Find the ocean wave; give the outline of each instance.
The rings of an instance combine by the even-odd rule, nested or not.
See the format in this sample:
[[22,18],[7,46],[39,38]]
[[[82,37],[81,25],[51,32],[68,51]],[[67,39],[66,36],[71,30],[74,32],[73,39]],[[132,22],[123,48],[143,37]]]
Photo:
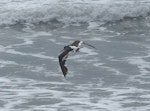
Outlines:
[[133,18],[141,16],[139,17],[145,17],[149,16],[150,10],[150,2],[145,2],[127,1],[121,0],[123,1],[111,0],[103,0],[95,1],[89,0],[85,2],[86,1],[79,1],[81,0],[73,1],[69,0],[61,1],[57,0],[53,3],[52,0],[39,1],[33,0],[28,1],[22,0],[17,0],[19,1],[14,0],[10,1],[11,0],[7,0],[4,2],[0,2],[0,7],[1,5],[0,12],[0,25],[10,25],[18,23],[30,23],[37,24],[41,22],[50,23],[58,22],[66,24],[79,23],[89,23],[93,22],[100,23],[104,23],[119,20],[121,20],[125,18]]

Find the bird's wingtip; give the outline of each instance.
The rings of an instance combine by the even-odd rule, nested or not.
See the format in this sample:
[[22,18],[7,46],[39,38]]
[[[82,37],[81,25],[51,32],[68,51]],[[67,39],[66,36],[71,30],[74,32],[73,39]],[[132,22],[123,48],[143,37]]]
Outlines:
[[83,44],[91,47],[95,49],[98,49],[96,47],[88,43],[84,42],[83,43]]

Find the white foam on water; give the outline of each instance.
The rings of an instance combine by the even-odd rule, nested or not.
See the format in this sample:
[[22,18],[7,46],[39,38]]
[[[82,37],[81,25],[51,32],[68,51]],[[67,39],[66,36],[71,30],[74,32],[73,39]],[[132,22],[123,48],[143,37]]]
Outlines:
[[0,52],[5,51],[5,47],[1,45],[0,46]]
[[11,82],[8,78],[2,77],[0,79],[0,83],[10,83]]
[[146,61],[141,57],[127,57],[126,59],[130,64],[135,65],[139,68],[139,72],[140,71],[142,75],[147,74],[149,74],[149,71],[146,70],[146,68],[150,68],[150,63]]
[[62,39],[75,39],[73,37],[65,36],[61,36]]
[[[0,77],[0,96],[0,104],[2,105],[1,110],[4,111],[54,111],[62,110],[67,111],[83,111],[81,110],[90,111],[146,111],[150,110],[149,100],[150,96],[150,91],[143,88],[143,89],[131,83],[135,82],[130,82],[112,85],[107,85],[106,81],[102,78],[98,78],[98,76],[89,78],[87,77],[82,79],[79,75],[77,80],[77,78],[70,78],[64,79],[60,72],[59,74],[58,68],[53,72],[44,68],[44,65],[33,65],[21,63],[18,64],[17,61],[6,60],[0,59],[0,64],[4,67],[10,65],[23,67],[30,74],[35,77],[33,79],[27,78],[26,79],[26,75],[20,77],[14,74],[9,75]],[[24,20],[32,22],[39,23],[39,21],[46,21],[50,20],[50,16],[54,16],[58,20],[64,22],[76,22],[85,21],[89,23],[89,29],[91,30],[97,27],[95,20],[100,16],[104,14],[104,20],[116,20],[115,15],[119,15],[118,19],[122,18],[126,16],[132,17],[133,16],[143,15],[149,11],[149,1],[145,6],[134,4],[136,2],[127,1],[123,1],[122,3],[110,0],[106,0],[96,1],[93,3],[99,3],[103,4],[101,8],[97,5],[92,5],[88,4],[94,2],[89,0],[83,1],[89,5],[85,5],[81,0],[74,1],[70,0],[65,0],[67,4],[61,2],[62,5],[58,4],[52,8],[49,0],[42,1],[32,0],[27,1],[21,0],[14,1],[12,2],[16,2],[11,6],[12,0],[9,0],[10,4],[7,0],[5,1],[0,1],[2,3],[7,5],[11,8],[1,15],[5,13],[4,18],[10,14],[9,10],[13,10],[12,11],[11,17],[1,22],[8,24],[14,23]],[[33,26],[29,26],[24,30],[29,33],[29,35],[20,37],[18,35],[17,39],[22,39],[23,41],[17,44],[11,44],[6,47],[2,45],[0,47],[0,53],[6,53],[9,55],[25,56],[34,57],[39,59],[51,61],[58,62],[58,58],[56,57],[45,55],[41,52],[37,53],[27,53],[15,50],[15,46],[30,46],[34,44],[37,38],[44,36],[50,36],[49,41],[56,44],[63,45],[65,44],[57,41],[58,38],[53,38],[51,32],[38,32],[30,31],[30,27]],[[99,55],[95,49],[91,49],[88,47],[83,47],[79,53],[70,56],[68,58],[78,62],[89,63],[98,71],[103,70],[107,74],[107,72],[111,72],[111,75],[117,74],[115,75],[121,76],[122,72],[113,67],[109,66],[98,58]],[[144,59],[149,57],[149,55],[145,56],[132,56],[122,59],[127,62],[131,65],[137,67],[140,72],[139,76],[129,75],[137,79],[136,76],[141,78],[145,75],[149,75],[148,70],[150,66],[149,62]],[[103,41],[107,40],[101,37],[95,36],[95,38],[87,39],[85,40],[98,41]],[[70,70],[70,76],[78,75],[83,73],[81,72],[77,73]],[[149,86],[149,81],[142,81],[142,79],[138,79],[142,85],[147,83]],[[50,8],[54,15],[49,14],[45,15],[45,14]],[[73,39],[66,36],[62,36],[61,39]],[[101,31],[107,32],[106,28],[100,28]],[[17,1],[21,6],[15,7]],[[111,76],[107,75],[107,79],[111,80]],[[16,15],[12,12],[16,9]],[[44,15],[39,15],[43,13],[43,10],[45,10]],[[105,15],[104,11],[107,14],[111,16]],[[90,33],[82,33],[86,35]],[[22,75],[22,72],[17,73]],[[90,14],[94,15],[96,16],[90,16]],[[102,17],[99,19],[103,21]],[[39,73],[41,75],[36,77]],[[34,3],[38,4],[30,5]],[[43,5],[46,6],[43,9]],[[143,12],[139,11],[143,9]],[[85,7],[82,8],[83,4]],[[136,15],[137,12],[141,12],[139,13]],[[130,6],[127,8],[128,4]],[[101,11],[100,13],[96,11]],[[41,77],[42,79],[38,78]]]
[[[132,99],[128,98],[133,96],[130,94],[132,94],[136,96],[136,94],[141,94],[140,99],[145,98],[150,96],[148,92],[141,89],[130,87],[103,87],[102,84],[102,80],[101,80],[96,84],[91,83],[91,82],[84,84],[75,84],[68,81],[64,82],[64,81],[39,81],[30,79],[20,78],[15,78],[11,77],[7,78],[4,77],[0,79],[1,85],[0,83],[0,88],[2,89],[0,93],[2,96],[0,100],[4,102],[4,106],[1,110],[27,110],[31,111],[38,110],[50,110],[54,111],[60,109],[76,111],[77,109],[80,110],[91,110],[95,111],[99,110],[110,111],[114,110],[127,111],[132,110],[137,108],[133,106],[129,107],[123,107],[123,104],[126,104],[134,102],[140,103],[140,102],[144,104],[149,102],[149,100],[142,101],[137,99]],[[139,106],[138,109],[142,109],[139,111],[146,111],[146,109],[149,109],[147,104],[147,106]],[[41,100],[42,104],[37,105]],[[19,107],[17,109],[17,106],[22,106],[21,108]],[[107,95],[104,96],[103,93]],[[45,87],[41,87],[41,85],[43,86]]]
[[93,37],[87,40],[96,41],[105,41],[103,38],[99,37]]
[[33,69],[32,67],[31,71],[36,72],[44,72],[45,70],[46,69],[40,66],[37,66]]
[[[32,39],[33,38],[23,38],[23,41],[25,42],[18,44],[14,44],[6,46],[5,48],[10,49],[16,46],[20,46],[31,45],[34,43]],[[20,39],[20,38],[19,37],[19,39]]]
[[96,27],[100,27],[98,26],[100,25],[94,22],[90,22],[88,27],[87,27],[89,30],[96,29]]
[[43,36],[50,36],[51,38],[52,34],[50,32],[46,32],[42,31],[36,32],[32,31],[34,32],[31,32],[28,34],[24,36],[19,36],[21,35],[14,37],[19,40],[23,40],[23,42],[9,45],[5,47],[1,46],[0,50],[3,50],[3,52],[5,48],[5,50],[8,49],[14,49],[14,47],[18,46],[16,47],[22,46],[26,46],[33,45],[35,41],[36,38]]
[[7,65],[18,65],[16,62],[12,61],[4,60],[0,60],[0,67],[5,67]]
[[99,62],[95,63],[94,62],[93,66],[98,67],[100,67],[104,65],[106,63],[97,63]]
[[11,24],[15,24],[19,22],[24,23],[29,23],[33,24],[35,23],[39,24],[41,22],[59,21],[65,24],[75,24],[86,23],[90,24],[88,28],[93,28],[98,25],[94,25],[97,24],[101,25],[102,23],[109,22],[126,18],[135,18],[140,16],[147,17],[150,10],[150,1],[145,2],[143,1],[137,1],[139,2],[132,0],[128,1],[124,0],[119,1],[117,0],[85,0],[87,1],[80,0],[76,1],[68,0],[54,0],[56,1],[50,0],[41,1],[32,0],[28,1],[24,0],[18,2],[14,1],[7,0],[4,2],[0,1],[0,5],[1,7],[0,11],[1,15],[0,21],[0,25],[4,24],[9,25]]
[[[112,67],[110,67],[104,64],[100,64],[100,66],[98,63],[98,66],[96,64],[96,67],[101,67],[100,68],[109,72],[111,72],[116,75],[122,75],[124,74],[117,69]],[[95,64],[94,65],[95,67]]]
[[44,59],[48,59],[52,60],[57,61],[57,58],[55,57],[43,55],[42,53],[27,53],[16,51],[13,49],[6,49],[4,48],[3,50],[3,47],[1,51],[0,49],[0,52],[5,52],[6,53],[19,55],[24,56],[30,56]]

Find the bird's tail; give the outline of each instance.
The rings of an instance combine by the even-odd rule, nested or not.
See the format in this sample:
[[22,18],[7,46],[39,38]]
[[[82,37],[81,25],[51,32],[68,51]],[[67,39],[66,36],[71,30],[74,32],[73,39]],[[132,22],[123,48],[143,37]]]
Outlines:
[[89,44],[85,42],[83,42],[83,44],[91,47],[95,49],[97,48],[95,47],[94,46]]

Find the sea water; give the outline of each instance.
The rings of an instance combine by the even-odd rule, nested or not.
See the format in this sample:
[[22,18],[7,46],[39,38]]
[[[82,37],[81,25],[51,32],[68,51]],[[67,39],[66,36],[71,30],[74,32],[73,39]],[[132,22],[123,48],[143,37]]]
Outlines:
[[[84,111],[150,111],[150,15],[150,0],[79,0],[15,0],[1,0],[0,3],[0,111]],[[77,53],[71,53],[67,60],[68,74],[66,79],[64,78],[59,66],[58,60],[58,56],[65,45],[71,44],[74,40],[82,40],[96,47],[95,49],[85,46]]]

